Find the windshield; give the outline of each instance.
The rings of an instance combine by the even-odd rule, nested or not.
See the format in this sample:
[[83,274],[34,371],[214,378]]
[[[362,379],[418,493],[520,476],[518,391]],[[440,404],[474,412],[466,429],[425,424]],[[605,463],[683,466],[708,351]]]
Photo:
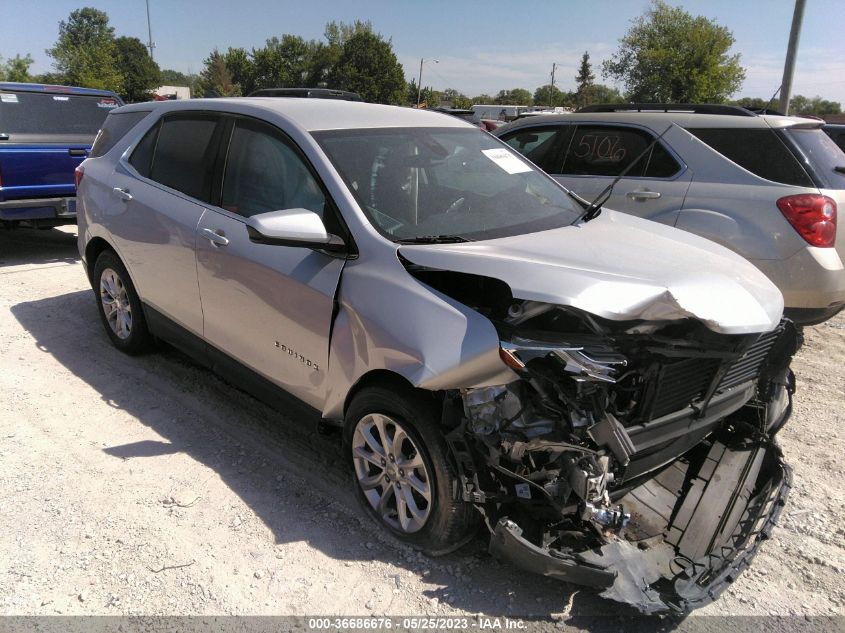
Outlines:
[[370,129],[318,132],[314,134],[373,225],[385,236],[395,241],[441,236],[458,236],[470,240],[488,239],[533,232],[566,226],[575,220],[581,211],[564,190],[547,176],[524,161],[497,139],[477,129],[415,127],[411,128]]
[[845,166],[845,152],[824,132],[819,128],[812,129],[788,128],[786,132],[799,148],[811,170],[818,180],[820,188],[837,189],[845,189],[845,173],[841,173]]
[[117,108],[121,104],[113,97],[43,93],[39,92],[4,92],[0,96],[0,132],[11,134],[31,134],[52,135],[67,134],[95,136],[111,109]]

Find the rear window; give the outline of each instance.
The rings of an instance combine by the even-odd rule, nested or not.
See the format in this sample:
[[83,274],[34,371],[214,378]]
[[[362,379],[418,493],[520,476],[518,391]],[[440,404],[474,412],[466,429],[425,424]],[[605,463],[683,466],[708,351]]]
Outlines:
[[816,179],[819,187],[833,189],[845,189],[845,175],[835,168],[845,171],[845,154],[829,136],[819,129],[788,128],[784,133],[794,142],[808,167],[808,169]]
[[93,158],[101,156],[108,152],[120,139],[124,137],[129,130],[146,117],[149,111],[143,111],[141,112],[128,112],[124,113],[116,112],[107,117],[96,138],[89,156]]
[[74,95],[33,92],[13,92],[3,91],[0,95],[0,131],[8,134],[73,135],[86,135],[95,136],[111,110],[121,105],[116,99],[110,97]]
[[796,158],[772,129],[708,128],[688,128],[689,132],[718,152],[744,169],[764,179],[784,184],[805,187],[815,187],[814,183]]

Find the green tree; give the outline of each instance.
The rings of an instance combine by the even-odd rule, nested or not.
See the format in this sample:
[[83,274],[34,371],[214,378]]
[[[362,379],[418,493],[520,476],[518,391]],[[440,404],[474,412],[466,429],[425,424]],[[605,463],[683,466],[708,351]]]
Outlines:
[[532,95],[528,90],[520,88],[509,90],[503,90],[499,91],[494,99],[493,103],[503,105],[527,105],[532,103]]
[[404,77],[404,71],[393,51],[391,42],[370,31],[361,31],[353,34],[344,42],[340,56],[328,74],[327,79],[329,87],[357,92],[365,101],[382,103],[399,104],[403,103],[406,92],[406,83]]
[[54,47],[45,52],[54,59],[54,65],[64,83],[85,87],[105,89],[121,92],[123,78],[116,62],[117,54],[113,28],[109,24],[107,13],[94,8],[88,7],[72,11],[67,21],[61,21],[59,25],[59,35]]
[[237,86],[240,94],[247,95],[257,89],[255,78],[255,66],[251,59],[251,55],[244,48],[234,48],[230,47],[224,55],[224,60],[226,67],[231,74],[232,80]]
[[756,98],[744,97],[738,100],[734,100],[727,102],[731,105],[735,105],[752,110],[761,110],[766,108],[769,104],[768,100],[761,98]]
[[730,30],[702,16],[696,17],[680,8],[670,6],[661,0],[654,0],[645,15],[635,19],[611,59],[603,62],[603,74],[624,84],[629,100],[642,102],[721,103],[740,88],[746,73],[739,62],[740,54],[729,55],[729,51],[735,41]]
[[790,114],[809,115],[821,117],[826,115],[835,114],[840,114],[842,111],[840,103],[823,99],[819,96],[810,98],[800,95],[795,95],[790,102]]
[[204,68],[200,74],[200,79],[198,87],[202,96],[217,96],[221,97],[236,96],[240,96],[239,87],[233,82],[232,75],[226,65],[225,56],[215,49],[204,61]]
[[535,106],[550,107],[559,107],[570,106],[574,104],[575,98],[574,93],[566,92],[561,91],[558,87],[547,84],[537,88],[534,93],[533,98],[533,103]]
[[468,109],[473,104],[467,96],[455,89],[451,88],[447,88],[443,92],[441,96],[443,100],[449,102],[453,108]]
[[590,99],[589,103],[624,103],[626,98],[615,88],[602,84],[593,84],[590,89]]
[[15,82],[31,82],[33,78],[29,73],[29,68],[33,63],[33,59],[29,53],[24,57],[17,53],[14,58],[8,59],[4,65],[2,61],[0,57],[0,80]]
[[307,87],[327,87],[328,77],[331,70],[340,58],[345,43],[355,34],[364,32],[373,33],[372,25],[370,21],[357,20],[351,23],[338,22],[332,21],[327,23],[324,30],[325,43],[313,41],[309,43],[312,47],[310,67],[306,79]]
[[188,87],[191,91],[192,97],[201,96],[200,77],[196,74],[185,74],[175,70],[169,69],[163,69],[161,72],[161,85],[176,86],[183,86]]
[[484,93],[471,98],[471,105],[482,104],[494,104],[494,98],[488,94]]
[[591,90],[594,84],[595,76],[592,71],[589,53],[585,51],[581,59],[579,69],[575,79],[576,83],[576,99],[578,107],[582,107],[589,104],[591,100],[592,94]]
[[265,47],[252,50],[251,56],[253,68],[254,89],[281,87],[306,87],[308,77],[312,70],[312,58],[316,42],[310,43],[296,35],[284,34],[280,39],[274,36],[266,41]]
[[128,102],[149,101],[152,97],[152,91],[161,84],[161,75],[160,68],[150,56],[146,47],[137,37],[120,37],[115,40],[117,54],[116,58],[117,66],[123,78],[121,96]]

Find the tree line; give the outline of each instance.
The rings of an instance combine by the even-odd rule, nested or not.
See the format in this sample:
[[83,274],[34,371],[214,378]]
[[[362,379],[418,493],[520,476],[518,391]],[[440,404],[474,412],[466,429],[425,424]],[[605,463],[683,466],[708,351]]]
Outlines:
[[[418,97],[430,107],[445,104],[462,109],[481,103],[576,108],[595,103],[650,102],[655,103],[731,103],[757,109],[768,107],[770,101],[760,98],[728,99],[739,90],[746,76],[738,54],[730,52],[735,40],[731,31],[717,22],[669,5],[663,0],[654,0],[644,14],[634,19],[612,56],[601,63],[601,75],[621,86],[622,90],[597,82],[588,51],[583,52],[575,79],[575,89],[567,92],[549,82],[532,92],[524,88],[503,89],[494,95],[483,94],[470,97],[452,87],[438,92],[428,85],[419,90],[416,80],[406,81],[404,70],[394,54],[392,40],[374,31],[370,21],[327,22],[322,39],[307,40],[292,33],[268,39],[264,45],[250,49],[230,47],[223,51],[214,48],[204,60],[200,74],[186,74],[170,69],[160,69],[138,37],[117,36],[105,12],[88,7],[71,12],[67,20],[60,21],[57,42],[46,52],[53,60],[54,71],[34,76],[28,72],[33,60],[29,54],[0,61],[0,80],[62,84],[113,90],[129,102],[148,100],[159,85],[188,86],[194,96],[242,96],[262,88],[291,87],[323,87],[358,92],[365,101],[402,105],[416,105]],[[793,96],[790,113],[818,115],[841,113],[841,104],[816,97]]]

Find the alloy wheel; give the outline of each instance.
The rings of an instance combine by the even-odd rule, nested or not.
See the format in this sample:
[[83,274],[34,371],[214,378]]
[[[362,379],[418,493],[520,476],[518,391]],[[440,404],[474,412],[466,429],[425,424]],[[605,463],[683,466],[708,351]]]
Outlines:
[[387,524],[395,529],[409,534],[422,530],[432,511],[432,481],[418,446],[402,426],[401,422],[387,415],[373,413],[365,416],[356,424],[352,440],[352,455],[356,477],[365,497],[380,518]]
[[118,338],[125,340],[131,335],[132,327],[132,311],[127,290],[119,274],[111,268],[105,268],[100,277],[100,295],[102,308],[108,324],[111,329]]

